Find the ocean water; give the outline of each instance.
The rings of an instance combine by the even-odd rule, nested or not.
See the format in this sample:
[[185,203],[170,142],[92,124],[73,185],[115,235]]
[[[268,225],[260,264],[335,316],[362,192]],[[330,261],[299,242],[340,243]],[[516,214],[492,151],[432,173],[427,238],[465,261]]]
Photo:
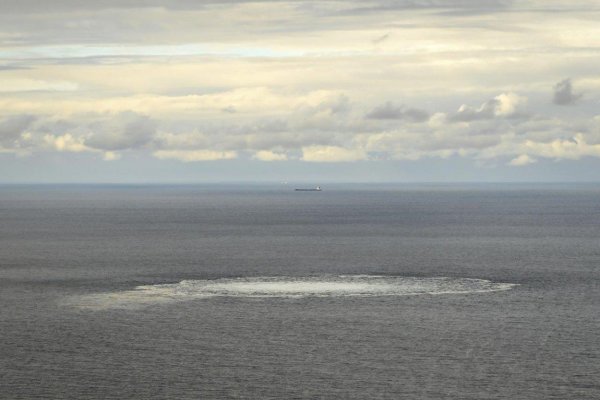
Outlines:
[[600,185],[513,185],[327,185],[322,192],[295,192],[285,185],[128,186],[0,186],[0,399],[205,399],[236,398],[259,399],[600,399]]

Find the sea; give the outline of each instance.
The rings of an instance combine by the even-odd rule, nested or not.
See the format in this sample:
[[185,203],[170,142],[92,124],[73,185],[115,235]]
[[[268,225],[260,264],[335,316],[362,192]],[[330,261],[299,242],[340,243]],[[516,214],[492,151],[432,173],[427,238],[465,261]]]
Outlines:
[[0,399],[600,399],[600,184],[327,184],[321,192],[295,192],[293,184],[135,185],[0,185]]

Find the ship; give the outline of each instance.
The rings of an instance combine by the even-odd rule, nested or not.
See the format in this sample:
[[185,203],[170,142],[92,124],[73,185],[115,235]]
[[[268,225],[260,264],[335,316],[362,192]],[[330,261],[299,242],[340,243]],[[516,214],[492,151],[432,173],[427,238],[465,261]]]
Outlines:
[[296,188],[295,191],[318,191],[318,192],[322,191],[321,187],[319,186],[314,187],[316,188]]

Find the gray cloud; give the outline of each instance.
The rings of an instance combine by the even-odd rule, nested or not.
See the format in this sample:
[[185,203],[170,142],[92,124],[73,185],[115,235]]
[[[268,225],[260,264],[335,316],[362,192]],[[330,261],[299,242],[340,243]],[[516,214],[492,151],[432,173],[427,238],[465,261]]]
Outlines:
[[149,117],[132,112],[122,112],[109,120],[95,123],[91,125],[92,134],[85,142],[86,146],[101,150],[111,151],[140,148],[152,141],[156,133],[157,123]]
[[[389,124],[388,119],[404,118],[407,111],[388,102],[378,108],[382,118],[365,121],[360,109],[354,112],[342,104],[351,103],[344,95],[309,107],[293,110],[289,114],[270,118],[248,118],[236,121],[229,116],[207,121],[199,117],[184,121],[166,118],[155,120],[145,115],[129,111],[116,114],[73,114],[69,120],[17,115],[0,122],[0,131],[4,137],[12,137],[12,151],[26,150],[25,154],[40,151],[81,152],[109,160],[118,159],[125,150],[154,154],[158,159],[177,159],[185,161],[224,159],[236,157],[250,159],[259,151],[271,152],[260,156],[296,160],[302,159],[305,150],[320,152],[333,160],[353,156],[369,159],[402,159],[415,160],[427,157],[442,157],[459,156],[492,162],[499,159],[520,157],[525,154],[532,158],[575,159],[586,156],[600,156],[600,148],[595,137],[587,132],[576,134],[578,128],[574,125],[539,116],[534,119],[509,119],[520,96],[513,94],[503,94],[486,102],[479,108],[461,107],[461,118],[473,117],[471,124],[452,124],[439,113],[434,115],[428,124],[407,125]],[[597,120],[589,125],[589,131],[595,131]],[[19,136],[26,131],[27,138]]]
[[387,33],[372,40],[372,43],[375,44],[379,44],[389,39],[391,35],[388,33]]
[[[576,0],[566,2],[482,0],[326,0],[322,1],[236,0],[101,0],[90,2],[75,0],[0,0],[1,85],[0,152],[26,156],[50,153],[67,158],[76,151],[82,159],[148,159],[137,155],[188,161],[232,158],[296,160],[321,159],[416,159],[428,157],[461,157],[481,160],[514,160],[511,165],[524,165],[528,160],[565,159],[600,155],[600,117],[592,106],[559,111],[548,101],[549,77],[574,76],[588,83],[589,98],[597,97],[595,81],[598,47],[589,33],[597,19],[590,1]],[[574,104],[580,97],[567,79],[555,86],[555,104]],[[394,98],[402,89],[402,103],[387,101]],[[526,99],[530,98],[530,115],[524,115]],[[532,13],[545,13],[546,20],[532,18]],[[553,12],[559,9],[578,9],[572,13]],[[432,113],[409,105],[422,105]]]
[[[194,1],[192,0],[171,0],[167,1],[161,0],[100,0],[92,1],[70,0],[61,0],[50,2],[40,2],[36,0],[21,0],[17,1],[9,0],[0,0],[0,6],[5,12],[18,13],[39,13],[88,10],[93,11],[108,9],[156,8],[179,9],[202,8],[221,1],[215,0]],[[242,2],[240,1],[230,1],[225,0],[224,3]]]
[[232,106],[228,106],[221,109],[221,111],[225,113],[229,113],[232,114],[237,112],[237,110]]
[[368,6],[363,6],[364,2],[356,2],[362,6],[347,9],[342,13],[348,15],[365,14],[386,11],[386,12],[395,11],[418,10],[436,10],[449,15],[470,15],[504,10],[513,4],[513,0],[384,0],[374,2]]
[[294,117],[299,117],[305,119],[311,119],[317,115],[323,117],[323,116],[332,117],[338,116],[346,114],[351,110],[352,106],[348,97],[344,95],[341,95],[321,102],[313,106],[304,106],[297,108],[294,112]]
[[0,71],[6,71],[17,70],[21,70],[28,69],[27,67],[15,65],[0,65]]
[[15,141],[18,140],[28,127],[37,119],[31,115],[25,114],[23,115],[18,115],[9,117],[0,122],[0,144],[7,147],[12,147],[15,145]]
[[[273,32],[301,32],[362,29],[369,25],[378,29],[383,25],[377,14],[386,19],[395,11],[427,10],[438,15],[442,19],[447,20],[443,13],[463,14],[484,13],[509,8],[513,2],[505,0],[380,0],[366,3],[358,0],[311,2],[299,2],[279,0],[252,1],[248,0],[208,0],[204,1],[182,0],[122,0],[102,0],[96,1],[62,0],[47,2],[32,0],[0,0],[0,25],[3,29],[0,42],[8,45],[45,44],[70,44],[93,43],[105,45],[109,43],[206,43],[240,41],[266,36]],[[255,18],[249,18],[254,7],[273,7],[273,17],[265,17],[265,13],[258,13]],[[230,18],[221,19],[218,15],[230,14]],[[246,6],[250,11],[241,10]]]
[[423,110],[412,108],[406,108],[403,106],[396,106],[390,101],[376,107],[366,115],[366,118],[377,120],[407,120],[415,122],[422,122],[429,119],[429,113]]
[[572,85],[571,79],[566,79],[559,82],[554,86],[553,99],[553,103],[557,105],[570,105],[575,103],[582,97],[582,93],[574,93]]
[[83,126],[79,123],[75,123],[75,121],[71,121],[62,119],[56,120],[44,120],[38,124],[36,131],[45,134],[57,135],[61,135],[70,132],[75,132],[79,134],[85,134],[88,130]]
[[[255,3],[255,0],[144,0],[100,0],[92,1],[70,0],[61,0],[49,2],[41,2],[37,0],[0,0],[0,6],[6,12],[18,12],[37,13],[84,10],[123,9],[146,8],[183,9],[202,9],[208,6],[242,3]],[[470,9],[493,10],[506,7],[512,4],[512,0],[380,0],[372,1],[373,5],[369,7],[355,8],[355,10],[384,9],[408,10],[417,9]],[[342,2],[351,5],[364,5],[362,0],[347,0]],[[264,3],[281,3],[288,2],[287,0],[260,0]]]

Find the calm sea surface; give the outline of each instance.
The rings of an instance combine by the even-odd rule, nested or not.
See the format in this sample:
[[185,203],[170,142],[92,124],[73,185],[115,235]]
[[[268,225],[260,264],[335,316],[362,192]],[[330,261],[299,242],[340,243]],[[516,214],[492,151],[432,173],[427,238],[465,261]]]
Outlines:
[[600,399],[600,185],[490,185],[326,186],[323,192],[294,192],[290,186],[212,186],[0,186],[0,399],[208,399],[231,398],[270,399],[400,399]]

